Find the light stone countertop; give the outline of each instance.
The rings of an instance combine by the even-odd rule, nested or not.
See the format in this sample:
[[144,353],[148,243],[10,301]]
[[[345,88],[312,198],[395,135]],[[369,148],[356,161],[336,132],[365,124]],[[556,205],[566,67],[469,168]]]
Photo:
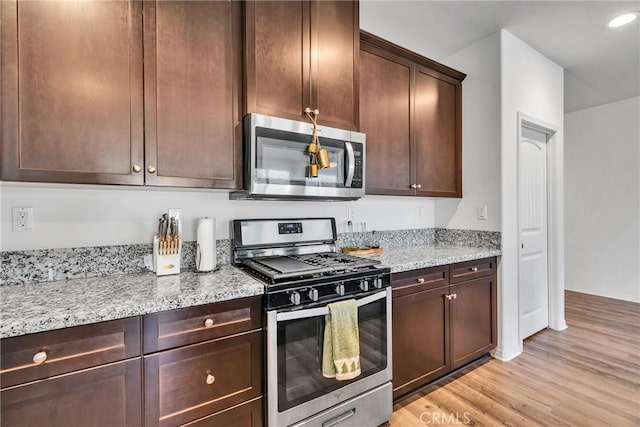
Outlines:
[[397,273],[412,270],[467,261],[502,255],[502,251],[498,249],[493,249],[462,246],[458,246],[436,245],[437,246],[416,246],[384,249],[384,253],[370,257],[380,260],[383,265],[390,267],[392,273]]
[[[0,339],[9,337],[104,321],[264,294],[264,284],[229,264],[212,273],[185,272],[178,275],[158,277],[153,273],[107,276],[51,282],[0,286]],[[501,255],[501,250],[461,246],[438,246],[417,246],[385,249],[385,253],[372,257],[380,260],[384,266],[390,267],[393,273]]]
[[176,275],[158,277],[152,272],[140,274],[105,276],[53,282],[0,286],[0,338],[4,338],[115,319],[263,294],[265,285],[234,267],[227,265],[212,273],[186,272]]

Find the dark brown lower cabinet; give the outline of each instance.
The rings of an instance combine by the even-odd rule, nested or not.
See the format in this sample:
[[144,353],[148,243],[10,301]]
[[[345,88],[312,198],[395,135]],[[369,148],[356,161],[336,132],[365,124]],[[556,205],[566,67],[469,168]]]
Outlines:
[[[407,396],[411,392],[484,355],[495,347],[497,340],[497,290],[495,258],[474,261],[399,273],[392,275],[393,298],[393,399]],[[470,279],[465,280],[464,275],[468,270]],[[456,284],[449,284],[454,276]]]
[[262,330],[251,332],[214,340],[153,354],[144,358],[145,380],[145,426],[174,426],[193,421],[254,398],[259,397],[262,393]]
[[184,426],[195,427],[263,427],[263,418],[262,411],[263,401],[261,397],[222,411],[187,424]]
[[5,389],[0,393],[1,407],[1,426],[46,426],[55,427],[84,426],[138,426],[142,425],[141,378],[141,358],[105,365]]
[[455,369],[472,361],[494,348],[496,344],[497,296],[496,281],[493,276],[489,276],[450,286],[450,294],[456,296],[451,301],[450,319],[451,369]]
[[444,297],[448,292],[448,286],[413,293],[393,298],[393,305],[392,309],[393,317],[392,325],[393,347],[393,388],[394,397],[402,395],[440,376],[449,370],[447,337],[449,326],[449,305]]

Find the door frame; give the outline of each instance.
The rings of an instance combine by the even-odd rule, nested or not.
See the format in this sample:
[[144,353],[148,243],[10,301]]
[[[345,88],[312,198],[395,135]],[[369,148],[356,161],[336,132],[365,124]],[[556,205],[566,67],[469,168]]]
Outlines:
[[[567,328],[564,313],[564,288],[563,233],[564,225],[561,199],[563,195],[561,170],[557,170],[557,164],[562,161],[562,154],[557,152],[556,136],[560,127],[518,111],[517,116],[517,155],[517,188],[520,189],[520,144],[522,137],[522,126],[547,134],[547,154],[546,158],[547,168],[547,264],[548,286],[548,310],[549,328],[556,330],[563,330]],[[516,267],[518,280],[518,338],[522,346],[522,339],[520,333],[521,310],[519,297],[520,293],[520,250],[521,246],[520,235],[520,208],[518,202],[517,229],[518,262]]]

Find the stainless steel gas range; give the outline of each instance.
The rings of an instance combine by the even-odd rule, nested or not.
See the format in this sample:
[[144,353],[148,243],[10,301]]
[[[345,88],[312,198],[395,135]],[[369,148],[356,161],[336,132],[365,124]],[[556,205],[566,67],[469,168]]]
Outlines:
[[[389,420],[392,412],[391,319],[390,269],[380,267],[378,261],[342,254],[335,251],[337,237],[335,219],[331,218],[296,219],[233,220],[234,247],[233,256],[236,265],[265,282],[267,379],[267,420],[270,427],[300,426],[375,427]],[[358,307],[361,375],[351,380],[341,381],[324,377],[321,370],[325,321],[329,303],[344,299],[355,299]]]

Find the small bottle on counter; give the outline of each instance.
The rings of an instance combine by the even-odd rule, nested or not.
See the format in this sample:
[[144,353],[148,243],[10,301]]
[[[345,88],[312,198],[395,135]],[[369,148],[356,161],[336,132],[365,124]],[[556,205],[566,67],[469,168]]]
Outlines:
[[362,222],[361,224],[361,228],[360,245],[359,244],[360,249],[370,249],[371,245],[367,235],[367,229],[366,222]]
[[343,251],[354,251],[359,249],[358,245],[357,245],[354,233],[352,220],[351,222],[350,219],[347,223],[347,239],[346,244],[343,248]]

